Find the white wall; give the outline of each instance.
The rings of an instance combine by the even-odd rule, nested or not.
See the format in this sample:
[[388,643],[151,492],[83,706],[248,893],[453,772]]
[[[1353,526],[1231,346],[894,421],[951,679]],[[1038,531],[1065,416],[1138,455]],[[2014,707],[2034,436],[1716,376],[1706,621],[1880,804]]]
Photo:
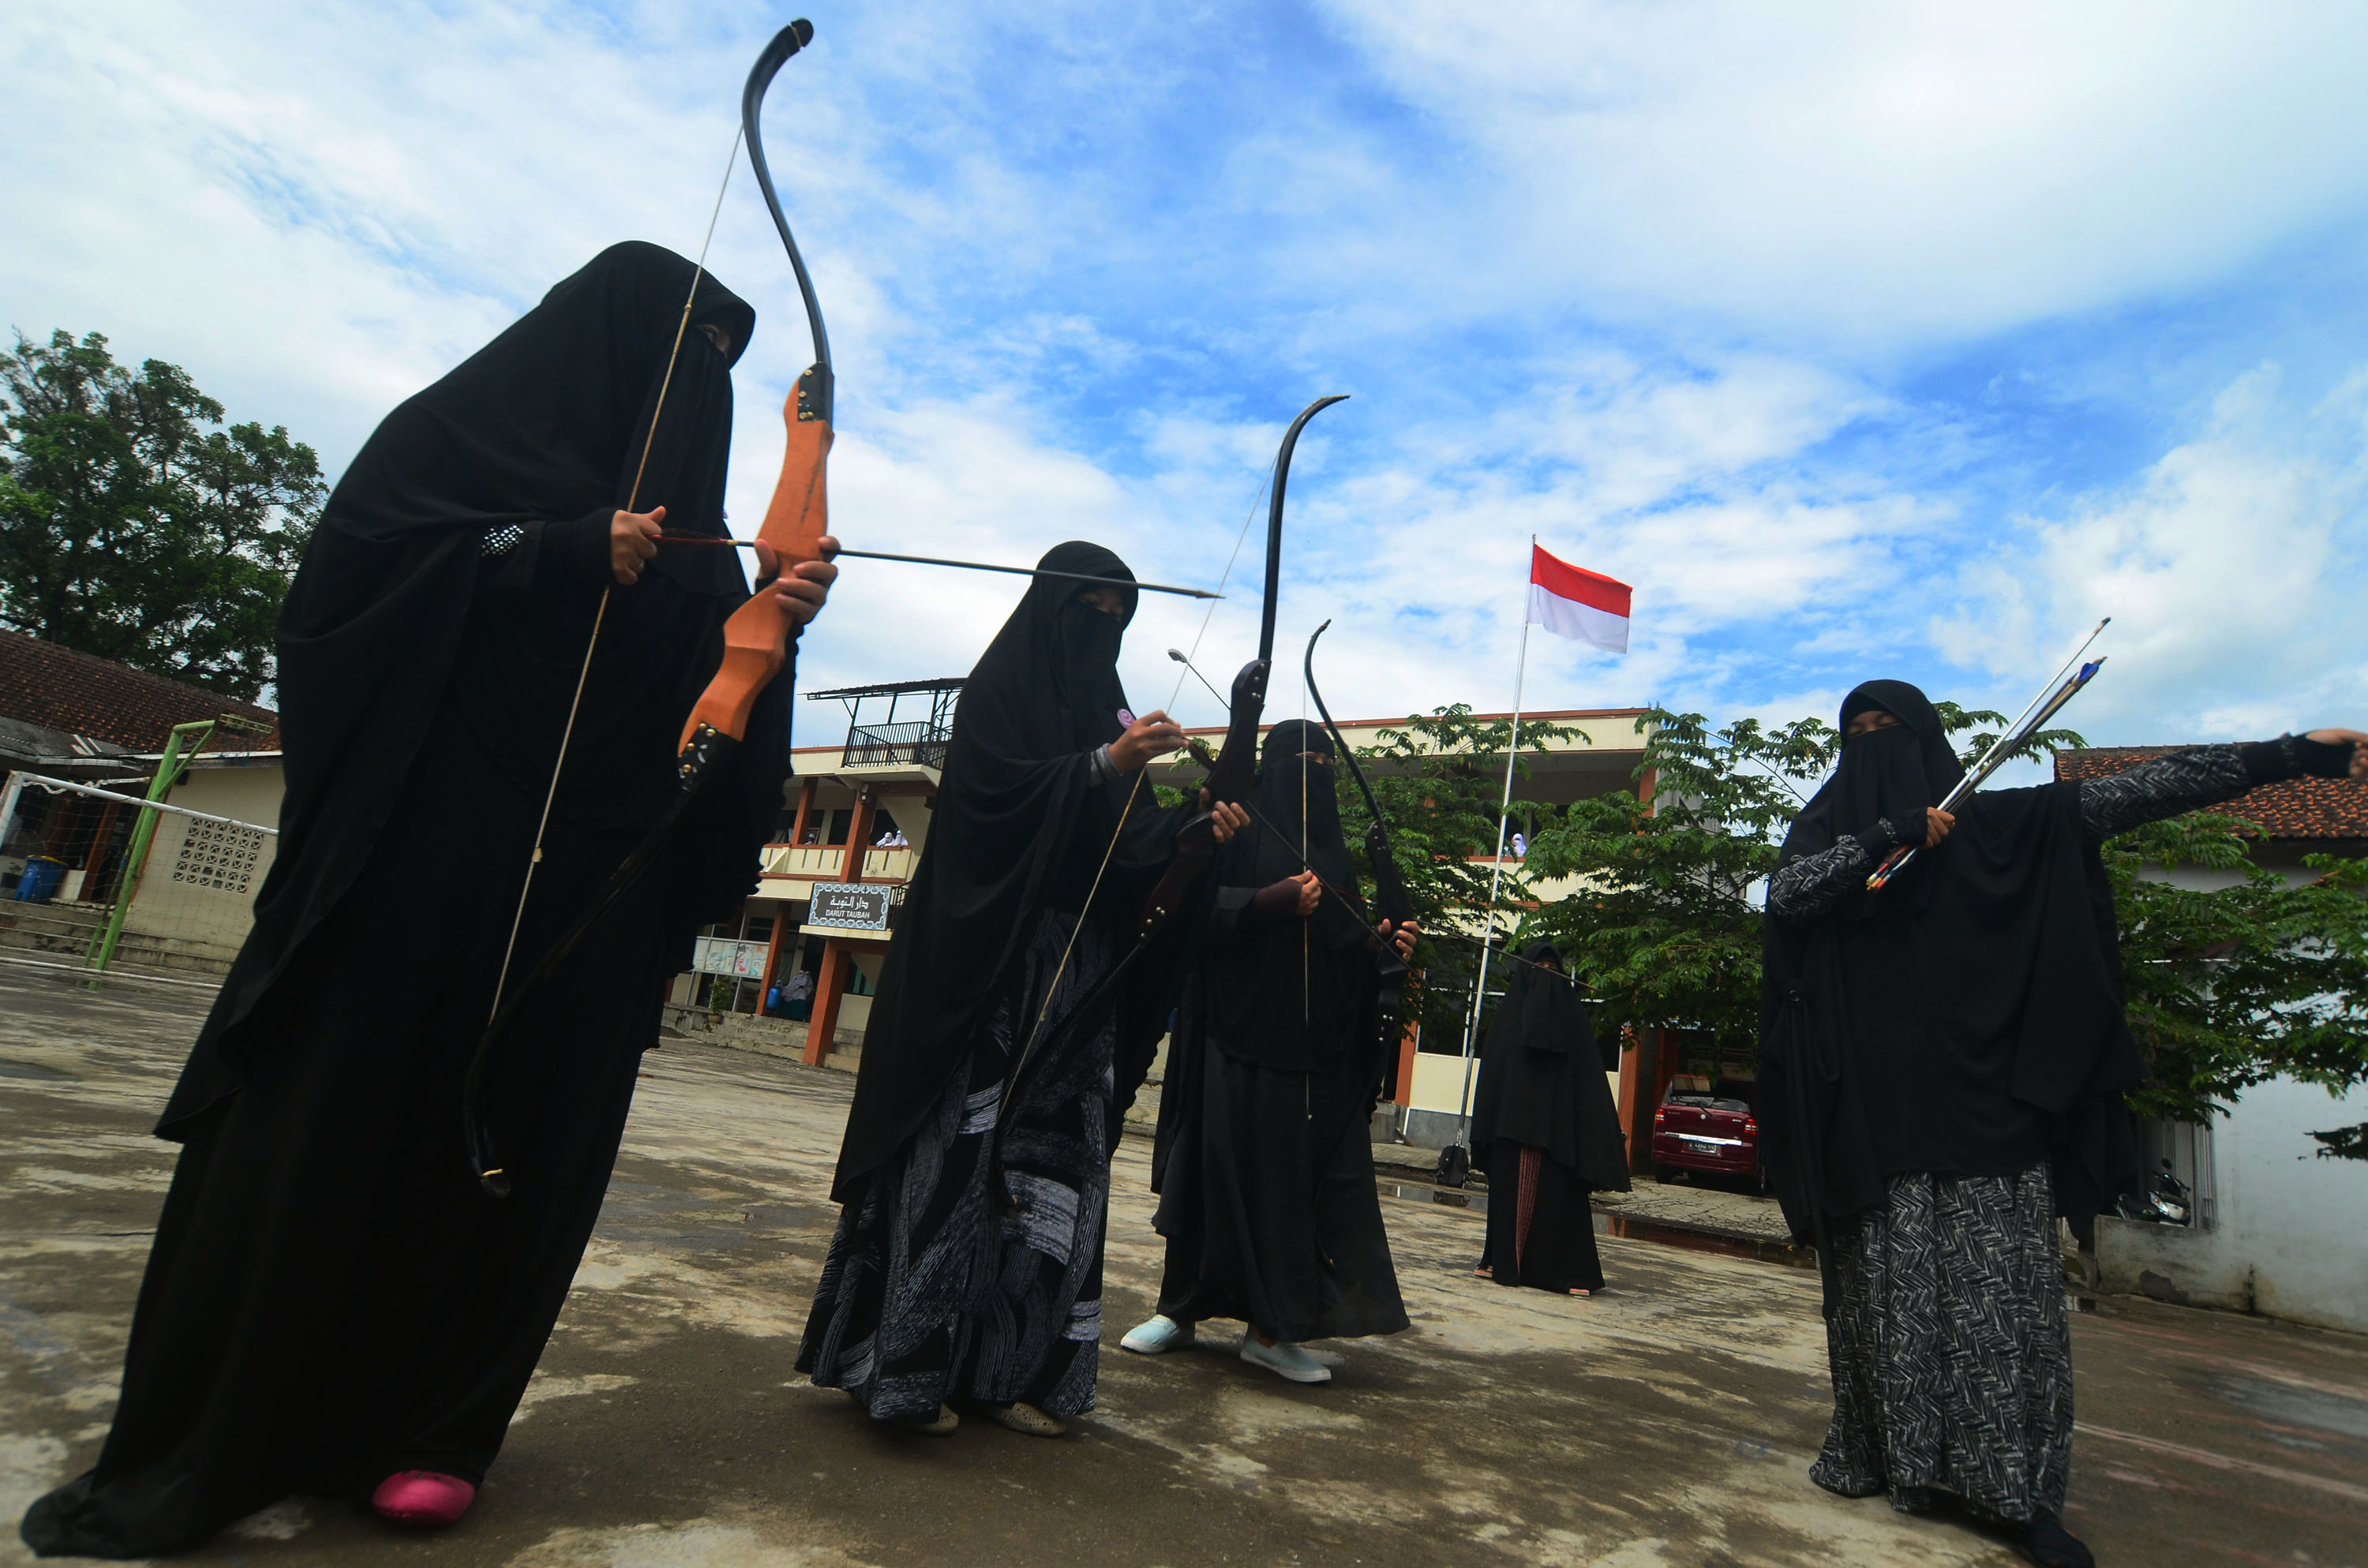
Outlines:
[[2213,1132],[2218,1222],[2207,1232],[2100,1219],[2098,1249],[2106,1288],[2198,1305],[2255,1311],[2291,1321],[2368,1333],[2368,1162],[2318,1159],[2309,1132],[2368,1120],[2368,1090],[2355,1090],[2340,1100],[2315,1086],[2280,1079],[2248,1090]]

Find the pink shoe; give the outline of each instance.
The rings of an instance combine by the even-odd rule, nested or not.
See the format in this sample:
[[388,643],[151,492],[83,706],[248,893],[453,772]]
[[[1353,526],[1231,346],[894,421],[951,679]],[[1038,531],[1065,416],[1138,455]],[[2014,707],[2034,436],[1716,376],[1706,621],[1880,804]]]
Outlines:
[[412,1470],[391,1474],[372,1492],[371,1506],[382,1517],[401,1524],[432,1528],[446,1528],[460,1519],[474,1500],[476,1486],[458,1477],[430,1471]]

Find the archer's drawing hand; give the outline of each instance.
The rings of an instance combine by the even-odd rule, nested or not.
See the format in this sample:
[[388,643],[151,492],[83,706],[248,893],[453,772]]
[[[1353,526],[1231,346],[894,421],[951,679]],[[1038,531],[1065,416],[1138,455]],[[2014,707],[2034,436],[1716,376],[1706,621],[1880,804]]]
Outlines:
[[1156,710],[1136,719],[1119,738],[1109,744],[1111,762],[1122,772],[1135,772],[1156,757],[1181,748],[1184,743],[1184,730],[1163,712]]
[[786,615],[787,629],[792,633],[809,623],[820,613],[839,571],[834,561],[840,543],[834,536],[824,535],[816,541],[821,559],[795,563],[786,574],[780,574],[779,553],[760,540],[754,547],[758,569],[758,593],[774,593]]
[[1410,919],[1394,927],[1387,919],[1380,923],[1377,933],[1395,949],[1399,960],[1403,961],[1410,959],[1419,933],[1418,922]]
[[620,510],[614,514],[609,533],[610,563],[612,574],[620,585],[634,585],[647,562],[656,555],[666,508],[661,506],[643,515]]
[[1937,847],[1949,835],[1952,829],[1956,819],[1953,813],[1944,812],[1936,807],[1927,807],[1927,835],[1924,847]]
[[[1247,810],[1241,805],[1229,802],[1215,806],[1212,812],[1213,835],[1218,845],[1224,844],[1247,826],[1250,820]],[[1211,811],[1209,790],[1202,789],[1199,797],[1201,809]]]
[[1313,915],[1321,901],[1322,886],[1319,877],[1310,869],[1285,880],[1299,884],[1295,912],[1298,917],[1304,919]]
[[2368,778],[2368,734],[2359,731],[2341,729],[2322,729],[2307,733],[2305,738],[2323,744],[2336,744],[2350,742],[2352,745],[2350,777],[2354,779]]

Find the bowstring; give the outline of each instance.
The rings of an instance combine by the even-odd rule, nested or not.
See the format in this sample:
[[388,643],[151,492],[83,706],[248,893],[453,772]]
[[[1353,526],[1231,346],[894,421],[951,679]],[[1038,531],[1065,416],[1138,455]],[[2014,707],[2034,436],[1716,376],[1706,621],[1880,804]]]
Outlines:
[[[1016,1089],[1019,1074],[1036,1046],[1093,902],[1102,883],[1126,822],[1148,772],[1148,764],[1137,771],[1115,827],[1064,949],[1027,1040],[1014,1063],[1010,1082]],[[1219,595],[1224,590],[1274,474],[1271,463],[1265,480],[1254,494],[1216,588]],[[1167,708],[1174,708],[1187,675],[1194,673],[1192,663],[1213,619],[1218,601],[1212,597],[1204,612],[1202,623],[1193,637],[1182,672],[1178,676]]]
[[[534,843],[506,943],[488,1019],[488,1028],[499,1013],[535,871],[543,858],[547,829],[557,790],[614,585],[612,572],[598,600],[539,820]],[[681,346],[685,340],[712,241],[745,134],[745,125],[736,131],[684,303],[624,510],[634,512]]]

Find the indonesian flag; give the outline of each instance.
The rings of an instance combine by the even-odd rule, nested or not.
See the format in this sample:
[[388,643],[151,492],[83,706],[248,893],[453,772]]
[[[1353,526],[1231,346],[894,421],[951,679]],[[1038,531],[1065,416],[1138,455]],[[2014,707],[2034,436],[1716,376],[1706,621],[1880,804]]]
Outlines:
[[1527,619],[1557,634],[1618,653],[1627,652],[1632,586],[1561,561],[1534,544]]

